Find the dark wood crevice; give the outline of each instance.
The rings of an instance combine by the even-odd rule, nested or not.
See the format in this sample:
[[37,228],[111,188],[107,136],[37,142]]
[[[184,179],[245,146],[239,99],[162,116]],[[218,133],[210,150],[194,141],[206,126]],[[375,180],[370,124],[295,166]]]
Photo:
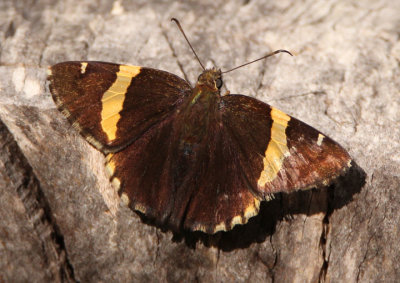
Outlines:
[[74,270],[68,259],[68,254],[65,245],[63,236],[52,214],[50,207],[44,194],[40,187],[40,183],[33,172],[32,168],[23,154],[14,138],[4,123],[0,119],[0,143],[1,147],[0,156],[0,161],[4,167],[4,172],[11,186],[4,188],[17,194],[26,210],[26,214],[40,242],[43,260],[48,265],[44,267],[47,278],[53,282],[76,282],[74,275]]

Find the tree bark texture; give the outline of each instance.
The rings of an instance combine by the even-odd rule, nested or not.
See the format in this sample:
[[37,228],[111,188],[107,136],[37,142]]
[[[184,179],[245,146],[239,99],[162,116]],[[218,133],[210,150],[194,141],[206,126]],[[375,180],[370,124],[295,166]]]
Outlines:
[[[342,0],[326,1],[153,1],[58,1],[54,0],[22,1],[0,0],[0,282],[46,281],[65,282],[193,282],[395,282],[400,280],[400,189],[400,2],[386,0],[351,2]],[[172,16],[178,18],[201,59],[209,65],[215,65],[225,70],[262,56],[270,51],[283,48],[295,53],[293,57],[282,54],[226,74],[223,81],[230,91],[256,97],[311,125],[334,139],[347,149],[355,161],[353,169],[328,188],[289,194],[279,194],[271,201],[262,203],[260,214],[233,231],[210,236],[198,233],[164,231],[125,207],[108,181],[104,166],[104,156],[88,144],[56,109],[46,82],[47,67],[63,60],[91,60],[124,63],[162,69],[186,78],[194,84],[201,69],[176,26],[169,21]]]

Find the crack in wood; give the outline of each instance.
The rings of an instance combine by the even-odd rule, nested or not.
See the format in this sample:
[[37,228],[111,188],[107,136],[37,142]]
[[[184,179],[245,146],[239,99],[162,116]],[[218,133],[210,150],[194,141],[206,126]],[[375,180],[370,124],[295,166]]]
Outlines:
[[0,142],[2,150],[0,152],[0,161],[4,164],[5,172],[14,188],[13,188],[16,193],[25,207],[26,213],[32,223],[37,236],[41,242],[42,257],[47,265],[46,273],[52,281],[61,282],[74,282],[78,281],[74,277],[74,270],[68,258],[63,236],[58,227],[53,216],[48,202],[41,189],[40,184],[33,172],[32,168],[20,150],[12,135],[0,119]]

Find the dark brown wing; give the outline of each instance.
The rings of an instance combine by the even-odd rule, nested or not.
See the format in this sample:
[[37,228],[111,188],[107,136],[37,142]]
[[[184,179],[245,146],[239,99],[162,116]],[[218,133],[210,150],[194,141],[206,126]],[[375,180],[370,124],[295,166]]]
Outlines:
[[237,224],[243,224],[258,212],[260,201],[277,192],[289,192],[328,184],[350,166],[350,158],[346,151],[333,141],[311,127],[258,100],[240,95],[230,95],[220,98],[218,92],[209,92],[206,88],[193,91],[185,81],[171,74],[153,69],[96,62],[65,62],[51,67],[50,86],[54,98],[59,108],[92,144],[107,153],[107,167],[112,182],[118,187],[121,197],[133,209],[177,229],[184,228],[212,233],[229,230]]
[[[223,97],[216,110],[204,109],[204,104],[200,104],[198,109],[192,108],[187,116],[182,115],[187,109],[184,103],[169,117],[150,129],[142,136],[124,150],[109,156],[108,168],[124,199],[132,209],[137,210],[152,218],[175,229],[183,228],[211,233],[229,230],[238,224],[244,224],[251,217],[258,213],[260,201],[268,199],[271,194],[278,192],[289,192],[329,183],[349,166],[351,160],[347,152],[336,143],[309,126],[260,101],[242,95],[231,95]],[[207,127],[186,139],[182,133],[187,130],[201,129],[201,125]]]
[[113,182],[121,188],[122,199],[126,201],[132,209],[137,210],[154,219],[175,229],[183,228],[211,233],[230,229],[237,224],[245,224],[250,217],[257,215],[261,198],[254,194],[241,165],[237,152],[241,150],[220,122],[220,117],[214,117],[211,113],[210,122],[204,137],[197,142],[187,143],[182,141],[183,124],[178,112],[174,114],[152,128],[141,137],[122,151],[109,156],[108,168],[113,177]]
[[223,113],[223,122],[229,129],[231,134],[241,149],[239,153],[241,166],[251,185],[255,189],[266,197],[272,193],[297,191],[330,184],[332,180],[344,172],[350,165],[351,159],[348,153],[338,144],[310,126],[268,105],[250,97],[239,95],[229,95],[223,97],[224,108]]
[[191,91],[190,85],[182,79],[168,72],[142,67],[100,62],[64,62],[52,66],[49,70],[50,90],[58,107],[75,127],[97,148],[105,152],[114,152],[124,147],[140,136],[149,128],[163,120],[176,106],[182,98]]

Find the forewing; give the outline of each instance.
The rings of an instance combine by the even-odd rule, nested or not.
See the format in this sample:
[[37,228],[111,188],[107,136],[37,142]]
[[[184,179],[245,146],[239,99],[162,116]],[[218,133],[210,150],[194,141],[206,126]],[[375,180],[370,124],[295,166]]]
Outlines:
[[281,111],[255,99],[240,95],[228,95],[223,97],[223,124],[229,129],[232,136],[240,149],[240,163],[244,173],[250,182],[252,188],[266,197],[270,194],[280,192],[289,192],[327,185],[350,167],[351,159],[348,153],[338,144],[310,126],[286,114]]
[[105,152],[115,152],[125,147],[139,137],[147,130],[167,117],[181,99],[191,91],[189,84],[181,78],[167,72],[148,68],[101,62],[63,62],[50,67],[49,71],[50,89],[57,106],[77,129],[85,136],[87,140],[97,148]]

